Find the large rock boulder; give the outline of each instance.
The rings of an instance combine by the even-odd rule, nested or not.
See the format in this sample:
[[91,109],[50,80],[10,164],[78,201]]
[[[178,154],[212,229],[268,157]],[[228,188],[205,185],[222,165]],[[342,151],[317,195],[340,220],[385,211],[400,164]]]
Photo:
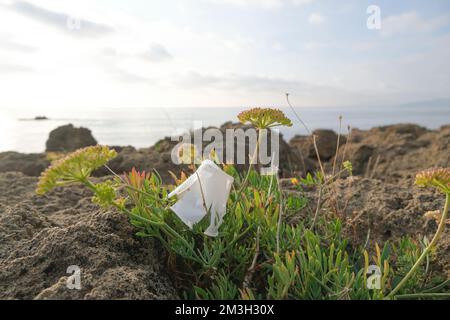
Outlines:
[[8,172],[13,171],[20,172],[26,175],[33,176],[39,176],[41,172],[49,166],[50,162],[45,154],[25,154],[14,152],[4,152],[0,154],[0,172]]
[[437,131],[431,131],[419,126],[411,124],[399,124],[396,125],[374,128],[365,132],[357,131],[356,139],[352,139],[346,148],[341,147],[338,156],[340,160],[343,156],[352,162],[355,175],[364,175],[394,182],[402,178],[412,179],[418,170],[439,166],[448,167],[450,163],[450,127],[446,126]]
[[[343,160],[349,160],[353,166],[353,174],[381,179],[392,182],[407,178],[413,178],[418,170],[437,166],[448,167],[450,163],[450,125],[443,126],[438,130],[430,130],[414,124],[398,124],[373,128],[369,130],[352,129],[351,136],[341,136],[336,160],[337,170],[341,168]],[[327,130],[314,130],[320,157],[326,172],[331,172],[334,162],[337,143],[337,136],[333,131]],[[320,170],[311,137],[298,135],[290,140],[289,144],[292,149],[305,159],[308,159],[309,171]]]
[[[326,161],[332,158],[336,153],[337,143],[338,137],[336,133],[332,130],[319,129],[312,132],[316,137],[316,142],[319,155],[322,160]],[[311,145],[309,152],[311,154],[315,154],[315,150],[314,145]],[[344,144],[345,137],[341,136],[340,139],[340,145]]]
[[57,128],[50,132],[49,137],[46,143],[46,151],[49,152],[69,152],[77,150],[77,149],[89,146],[96,145],[97,143],[89,129],[81,127],[76,129],[72,124],[68,124]]
[[[316,138],[316,142],[318,153],[320,157],[321,161],[328,161],[336,154],[336,150],[338,141],[338,135],[332,130],[322,129],[318,129],[311,132]],[[317,160],[317,156],[315,148],[312,137],[310,136],[302,136],[298,135],[290,140],[290,146],[298,152],[302,154],[304,158],[308,158],[313,160]],[[341,136],[339,140],[340,147],[345,144],[346,138],[345,136]]]

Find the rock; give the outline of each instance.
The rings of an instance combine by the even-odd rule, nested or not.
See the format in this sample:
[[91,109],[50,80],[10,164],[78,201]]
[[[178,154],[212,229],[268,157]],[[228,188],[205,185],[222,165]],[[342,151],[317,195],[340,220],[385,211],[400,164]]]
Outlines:
[[399,124],[395,125],[392,125],[379,127],[371,130],[386,133],[386,135],[409,135],[414,138],[416,139],[428,131],[426,128],[413,124]]
[[68,124],[57,128],[50,132],[49,137],[46,143],[46,151],[57,152],[69,152],[77,150],[77,149],[89,146],[96,145],[97,142],[92,135],[90,130],[86,128],[81,127],[76,129],[72,124]]
[[[344,155],[344,148],[342,148],[338,154],[338,159],[341,160],[343,156],[344,158],[352,163],[353,171],[353,175],[363,175],[367,172],[368,166],[372,163],[370,163],[375,153],[376,148],[370,145],[362,143],[355,143],[353,144],[349,144],[346,149]],[[374,162],[376,161],[374,158]]]
[[[344,160],[349,160],[353,166],[353,174],[373,177],[391,182],[396,182],[402,179],[412,179],[418,170],[437,166],[448,167],[450,163],[450,126],[444,126],[437,130],[431,130],[412,124],[399,124],[374,128],[370,130],[353,129],[350,137],[342,137],[336,162],[339,166]],[[336,146],[335,141],[336,136],[329,132],[322,134],[322,138],[317,138],[317,143],[322,162],[326,172],[331,172],[334,161],[334,156],[327,160],[327,155],[330,155]],[[306,136],[295,136],[289,143],[292,149],[304,155],[311,160],[310,166],[311,172],[319,169],[311,139]]]
[[[172,171],[177,174],[182,170],[187,170],[187,165],[180,165],[178,166],[172,163],[170,156],[170,151],[157,151],[154,147],[148,148],[144,148],[137,150],[132,147],[126,147],[119,151],[117,157],[109,162],[108,165],[115,173],[121,174],[129,172],[134,168],[139,171],[153,172],[155,170],[159,173],[162,178],[164,183],[173,183],[172,179],[168,171]],[[109,175],[110,173],[106,168],[102,168],[94,172],[94,176],[100,176]]]
[[[437,131],[431,131],[419,126],[411,124],[401,124],[370,129],[363,134],[359,133],[359,142],[347,144],[346,158],[351,161],[356,174],[363,175],[367,173],[373,177],[388,181],[395,182],[401,179],[412,179],[419,170],[437,166],[443,166],[445,167],[450,165],[450,131],[444,127]],[[344,148],[340,147],[339,157],[341,158]]]
[[37,116],[33,119],[37,121],[43,120],[47,120],[49,119],[45,116]]
[[[292,149],[286,141],[284,140],[283,135],[280,134],[279,141],[279,167],[281,176],[286,176],[290,175],[294,172],[304,173],[305,172],[301,157],[295,152],[294,153]],[[243,129],[244,131],[252,127],[248,125],[244,125],[240,123],[227,122],[219,128],[223,133],[224,139],[224,146],[227,146],[226,133],[226,129]],[[234,162],[237,163],[237,156],[236,158],[238,148],[245,149],[247,154],[250,154],[248,139],[245,140],[245,146],[238,146],[239,141],[235,138]],[[249,156],[245,156],[245,165],[237,165],[238,170],[246,170],[248,166],[249,160]],[[271,154],[270,143],[269,144],[266,151],[268,156]],[[270,130],[267,136],[267,140],[270,142],[271,136]],[[224,158],[226,158],[226,150],[224,153]],[[205,146],[208,144],[207,142]]]
[[7,172],[12,171],[21,172],[26,175],[33,176],[39,176],[41,172],[49,166],[50,162],[47,158],[45,154],[25,154],[14,152],[4,152],[0,154],[0,172]]
[[[117,173],[129,172],[133,167],[140,171],[152,172],[155,168],[162,178],[164,183],[172,183],[173,181],[169,171],[171,171],[178,175],[181,171],[190,172],[188,165],[177,165],[172,162],[171,155],[173,148],[177,146],[178,141],[172,141],[170,137],[167,137],[158,141],[154,146],[137,150],[132,147],[125,147],[121,149],[116,149],[118,156],[107,165]],[[280,159],[279,163],[281,174],[289,175],[293,172],[304,172],[301,159],[291,149],[281,135],[279,143],[280,154]],[[249,159],[248,154],[248,140],[245,141],[245,146],[239,146],[236,144],[243,143],[236,140],[234,155],[234,162],[237,163],[237,153],[236,151],[238,147],[243,147],[247,152],[245,158],[246,164],[235,166],[240,170],[245,170],[248,166]],[[249,128],[240,124],[229,122],[219,128],[225,138],[223,144],[224,148],[226,145],[226,140],[225,129],[237,129],[241,128],[245,130]],[[99,176],[109,174],[108,169],[102,168],[93,174]],[[204,150],[212,142],[204,141],[203,146]],[[226,150],[224,150],[224,161],[226,158]],[[269,155],[271,150],[266,151]]]
[[[125,215],[118,212],[101,210],[89,201],[93,194],[78,185],[57,189],[42,197],[34,194],[37,180],[18,173],[0,174],[0,299],[177,299],[178,295],[162,265],[161,252],[152,239],[143,239],[134,235],[135,231]],[[67,289],[67,268],[72,265],[81,267],[81,290]]]
[[[322,129],[318,130],[314,130],[312,134],[316,136],[316,142],[319,155],[322,161],[326,161],[332,158],[336,154],[337,140],[337,134],[331,130],[327,130]],[[310,147],[309,154],[316,154],[313,143]],[[340,137],[342,138],[340,142],[344,144],[345,137]]]
[[[318,151],[321,161],[327,161],[334,157],[336,153],[337,144],[338,136],[334,131],[330,130],[322,129],[314,130],[312,134],[316,136],[316,143]],[[317,159],[317,153],[316,153],[312,137],[310,136],[303,136],[297,135],[290,140],[289,145],[294,148],[306,158],[316,161]],[[340,146],[344,145],[346,141],[346,137],[342,135],[339,142]]]
[[[353,167],[353,174],[358,175],[368,175],[394,183],[400,179],[413,177],[418,170],[436,166],[446,167],[450,165],[450,126],[444,126],[437,130],[428,130],[419,126],[408,124],[401,124],[364,130],[353,129],[350,138],[342,136],[340,140],[340,146],[336,163],[340,166],[345,151],[345,160],[351,160]],[[130,146],[121,147],[117,146],[112,147],[118,152],[118,157],[110,162],[109,166],[117,173],[129,172],[134,166],[137,170],[150,172],[156,169],[162,177],[164,182],[172,183],[168,170],[178,174],[189,169],[187,165],[175,165],[171,160],[171,152],[173,147],[179,143],[167,137],[157,142],[154,146],[137,150]],[[311,137],[297,135],[287,144],[282,137],[280,143],[280,166],[283,176],[303,176],[308,172],[313,172],[319,169]],[[0,172],[16,171],[33,176],[38,175],[50,164],[46,154],[21,154],[14,152],[0,153]],[[326,173],[330,173],[332,169],[337,139],[336,135],[333,131],[325,130],[316,130],[317,144]],[[229,122],[221,126],[220,130],[224,131],[228,128],[247,128],[239,124]],[[93,173],[98,177],[111,174],[105,167]],[[247,165],[239,165],[238,170],[245,170]],[[210,142],[205,142],[203,146],[207,146]],[[247,151],[249,142],[245,142]]]

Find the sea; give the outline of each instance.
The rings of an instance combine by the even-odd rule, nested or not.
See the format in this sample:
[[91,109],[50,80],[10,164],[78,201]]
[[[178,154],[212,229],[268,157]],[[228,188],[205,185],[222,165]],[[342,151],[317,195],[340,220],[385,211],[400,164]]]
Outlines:
[[[149,147],[164,137],[178,135],[183,132],[199,127],[218,126],[228,121],[237,121],[237,114],[246,108],[226,107],[155,108],[135,108],[131,107],[115,108],[63,109],[36,112],[24,109],[20,110],[0,108],[0,152],[7,151],[14,151],[28,153],[38,153],[44,151],[49,132],[57,127],[70,123],[77,127],[82,126],[90,129],[96,140],[101,144],[120,146],[132,145],[137,148]],[[319,129],[332,129],[346,134],[349,126],[360,129],[369,129],[374,127],[400,123],[414,123],[432,129],[436,129],[443,125],[450,124],[450,105],[438,106],[429,106],[411,105],[413,106],[380,107],[296,107],[295,111],[310,130]],[[292,119],[294,126],[287,128],[281,128],[281,132],[287,141],[297,134],[306,134],[306,129],[300,124],[291,108],[280,108]],[[49,120],[33,120],[37,116],[45,116]]]

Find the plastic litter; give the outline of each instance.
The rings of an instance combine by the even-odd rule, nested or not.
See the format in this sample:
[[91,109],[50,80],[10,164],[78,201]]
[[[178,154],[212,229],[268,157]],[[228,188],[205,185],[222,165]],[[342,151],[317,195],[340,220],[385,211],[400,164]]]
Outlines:
[[214,237],[218,235],[218,229],[223,222],[223,218],[226,213],[226,206],[232,184],[234,179],[223,171],[211,160],[204,160],[199,167],[197,171],[168,195],[169,198],[176,195],[178,200],[171,208],[184,223],[190,228],[201,220],[210,212],[210,225],[204,232],[206,235]]

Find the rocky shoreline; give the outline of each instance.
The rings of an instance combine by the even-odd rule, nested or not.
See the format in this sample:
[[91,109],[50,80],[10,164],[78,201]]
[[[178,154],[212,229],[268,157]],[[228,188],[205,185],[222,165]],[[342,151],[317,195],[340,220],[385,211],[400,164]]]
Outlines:
[[[414,124],[399,124],[364,130],[353,129],[350,135],[342,134],[339,138],[339,148],[337,148],[338,135],[334,131],[328,130],[317,130],[313,132],[316,137],[319,154],[325,168],[332,168],[336,155],[337,166],[341,163],[343,159],[351,161],[355,175],[380,179],[384,181],[398,181],[404,178],[408,179],[413,178],[417,170],[433,167],[450,165],[450,125],[446,125],[437,130],[430,130]],[[38,176],[51,162],[52,154],[56,152],[70,152],[82,147],[97,143],[87,128],[74,128],[71,124],[56,129],[50,133],[46,153],[30,154],[25,154],[14,152],[0,152],[0,172],[20,172],[29,176]],[[109,165],[116,173],[128,172],[134,167],[139,170],[151,171],[155,168],[165,178],[170,179],[169,170],[177,172],[187,167],[174,165],[171,159],[171,150],[177,143],[166,137],[150,147],[138,149],[131,146],[110,146],[118,152],[118,157],[112,161]],[[287,142],[281,136],[280,143],[280,167],[285,177],[302,176],[307,172],[316,171],[319,167],[311,136],[297,135]],[[220,130],[239,127],[229,122],[221,126]],[[98,176],[103,176],[110,173],[105,169],[94,173]]]
[[[76,186],[59,188],[44,196],[35,195],[36,178],[50,163],[49,153],[27,154],[0,152],[0,299],[171,299],[179,297],[172,283],[170,274],[165,273],[163,253],[152,239],[137,239],[125,216],[115,211],[105,211],[92,204],[90,191]],[[328,130],[316,130],[318,150],[326,170],[332,169],[337,149],[337,163],[344,159],[352,161],[354,177],[343,177],[337,183],[338,193],[347,204],[344,230],[355,243],[365,242],[370,229],[370,243],[381,243],[407,235],[418,236],[433,235],[437,222],[424,216],[424,212],[442,209],[443,199],[434,192],[413,187],[413,177],[418,170],[436,166],[450,167],[450,124],[437,130],[429,130],[416,125],[402,124],[375,128],[365,131],[355,129],[350,136],[340,136],[341,146],[337,147],[337,134]],[[181,170],[171,163],[170,153],[174,144],[167,137],[151,147],[138,150],[132,147],[115,147],[119,154],[109,165],[117,173],[136,169],[149,171],[156,169],[168,183],[172,182],[167,172]],[[288,142],[281,141],[282,155],[280,162],[284,176],[300,175],[319,167],[310,137],[297,136]],[[450,232],[448,227],[437,249],[437,269],[450,278]],[[82,270],[82,290],[70,290],[66,289],[67,269],[71,265],[79,265]],[[282,182],[286,192],[296,192],[287,179]],[[316,196],[316,189],[307,192],[313,200]],[[110,174],[105,170],[95,173],[99,176]],[[52,152],[60,150],[58,144],[53,144]],[[294,219],[300,219],[305,212],[300,212]],[[227,122],[221,129],[233,125]]]

